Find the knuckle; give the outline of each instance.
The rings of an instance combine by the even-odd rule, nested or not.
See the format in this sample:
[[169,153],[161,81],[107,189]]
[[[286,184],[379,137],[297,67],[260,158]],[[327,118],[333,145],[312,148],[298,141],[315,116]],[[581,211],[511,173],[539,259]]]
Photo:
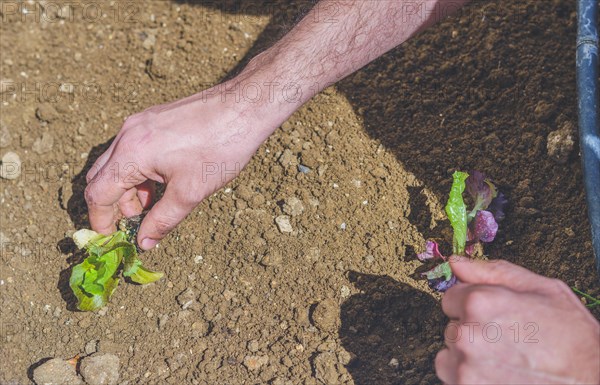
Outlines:
[[93,170],[91,170],[87,172],[86,177],[86,183],[89,184],[93,179],[95,175],[95,173],[90,172]]
[[128,159],[134,159],[138,153],[138,149],[148,145],[155,139],[152,130],[145,130],[134,128],[132,128],[127,131],[123,133],[119,141],[115,147],[115,152],[122,154],[126,154]]
[[96,174],[97,173],[97,169],[94,164],[86,174],[86,183],[90,183]]
[[88,206],[92,206],[96,204],[95,194],[93,190],[93,185],[87,185],[84,191],[84,198]]
[[154,215],[152,219],[154,226],[157,232],[161,236],[165,236],[175,227],[177,223],[176,219],[165,214]]
[[174,197],[179,205],[182,207],[194,207],[198,205],[203,199],[202,192],[202,185],[194,183],[188,183],[187,185],[177,184],[173,186],[174,193]]

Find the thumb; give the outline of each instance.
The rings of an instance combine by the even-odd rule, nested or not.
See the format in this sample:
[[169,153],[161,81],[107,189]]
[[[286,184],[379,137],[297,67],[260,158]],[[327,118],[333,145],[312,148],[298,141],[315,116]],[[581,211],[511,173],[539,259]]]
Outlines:
[[522,267],[503,260],[482,261],[460,256],[452,256],[449,260],[453,272],[459,281],[474,284],[499,285],[506,286],[515,290],[528,290],[541,284],[550,279],[545,277],[538,275]]
[[171,231],[194,209],[195,205],[183,198],[171,184],[167,188],[163,196],[152,208],[145,217],[141,224],[137,239],[140,247],[146,251],[154,247]]

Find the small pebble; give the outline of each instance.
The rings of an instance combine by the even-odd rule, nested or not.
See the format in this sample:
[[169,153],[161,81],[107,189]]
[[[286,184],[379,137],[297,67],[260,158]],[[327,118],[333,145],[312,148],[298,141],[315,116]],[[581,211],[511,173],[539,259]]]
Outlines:
[[255,353],[256,352],[259,350],[259,344],[257,340],[250,340],[247,345],[247,349],[251,352]]
[[260,264],[264,266],[276,266],[281,264],[283,260],[281,253],[276,250],[272,250],[262,257],[260,261]]
[[206,336],[210,328],[210,324],[204,321],[195,321],[192,325],[192,330],[195,336]]
[[351,295],[349,294],[351,293],[349,287],[345,285],[343,285],[340,290],[341,297],[344,298],[346,298]]
[[169,318],[168,314],[162,314],[158,316],[158,326],[159,330],[162,330],[166,324]]
[[550,157],[559,164],[566,164],[574,149],[575,143],[573,130],[564,127],[563,129],[557,130],[550,133],[547,138],[547,152]]
[[279,159],[279,163],[284,167],[293,166],[298,164],[298,160],[296,156],[289,149],[285,149]]
[[40,137],[36,139],[32,147],[33,152],[40,154],[44,154],[49,152],[53,149],[54,139],[50,133],[46,132]]
[[36,117],[40,120],[44,122],[51,122],[57,119],[59,115],[59,114],[52,104],[48,103],[43,103],[38,106],[36,110]]
[[154,34],[149,34],[144,40],[142,44],[143,48],[147,50],[151,50],[153,48],[156,43],[156,35]]
[[385,169],[381,167],[378,167],[372,170],[371,169],[371,173],[374,177],[379,178],[385,178],[387,175],[387,173]]
[[21,174],[21,160],[18,154],[14,152],[7,152],[2,158],[2,162],[0,166],[0,177],[6,179],[13,180],[18,178]]
[[97,348],[98,340],[91,340],[85,345],[84,352],[88,355],[90,355],[97,352]]
[[304,210],[304,207],[302,201],[295,197],[288,197],[290,198],[286,198],[283,207],[283,211],[287,214],[293,217],[302,214]]
[[285,233],[290,233],[294,230],[293,229],[290,222],[290,217],[286,215],[283,215],[276,217],[275,221],[280,232]]
[[262,366],[266,365],[269,361],[269,357],[265,355],[261,356],[255,355],[249,355],[244,357],[243,363],[246,368],[251,371],[255,371],[259,370]]

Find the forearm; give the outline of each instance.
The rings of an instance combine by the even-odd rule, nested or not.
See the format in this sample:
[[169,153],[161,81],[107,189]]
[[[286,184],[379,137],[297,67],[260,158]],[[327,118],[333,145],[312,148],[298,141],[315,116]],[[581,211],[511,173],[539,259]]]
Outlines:
[[[242,73],[233,82],[253,82],[255,88],[260,86],[261,98],[254,104],[254,110],[263,117],[267,115],[281,122],[287,119],[293,112],[317,93],[359,69],[460,7],[468,0],[363,0],[349,1],[321,0],[288,34],[270,48],[253,59]],[[252,96],[256,95],[257,89],[253,89]]]

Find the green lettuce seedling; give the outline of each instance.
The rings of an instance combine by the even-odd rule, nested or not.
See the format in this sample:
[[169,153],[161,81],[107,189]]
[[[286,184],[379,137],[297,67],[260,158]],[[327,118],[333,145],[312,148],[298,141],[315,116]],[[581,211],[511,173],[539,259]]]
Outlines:
[[[498,222],[504,218],[504,207],[507,201],[504,195],[497,190],[494,184],[478,171],[474,171],[470,174],[458,171],[453,174],[453,181],[448,200],[445,210],[453,230],[452,252],[454,256],[462,256],[471,257],[477,243],[488,243],[495,239],[498,228]],[[428,280],[429,286],[439,292],[443,292],[453,286],[457,281],[445,256],[440,253],[438,243],[429,239],[426,243],[426,251],[418,254],[417,258],[422,261],[433,260],[439,260],[440,264],[423,274]],[[472,210],[468,211],[462,195],[465,189],[471,197],[474,203]]]
[[120,267],[123,276],[130,278],[134,283],[145,284],[156,281],[162,277],[163,273],[153,272],[144,268],[139,258],[137,249],[127,231],[118,231],[110,235],[106,236],[87,229],[83,229],[76,232],[73,236],[73,240],[79,249],[84,249],[87,255],[83,262],[73,267],[69,283],[72,290],[78,301],[77,308],[83,311],[95,311],[105,306],[118,285],[119,281],[118,275]]

